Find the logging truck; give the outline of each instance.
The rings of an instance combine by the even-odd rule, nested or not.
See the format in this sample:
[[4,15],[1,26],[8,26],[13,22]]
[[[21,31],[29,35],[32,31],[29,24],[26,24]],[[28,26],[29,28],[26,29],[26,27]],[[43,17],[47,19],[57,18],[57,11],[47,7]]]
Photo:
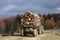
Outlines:
[[29,35],[30,34],[35,37],[36,36],[39,34],[43,34],[44,33],[44,29],[42,23],[41,25],[40,17],[38,15],[31,12],[26,12],[26,13],[22,15],[21,20],[21,35],[24,36],[28,34]]

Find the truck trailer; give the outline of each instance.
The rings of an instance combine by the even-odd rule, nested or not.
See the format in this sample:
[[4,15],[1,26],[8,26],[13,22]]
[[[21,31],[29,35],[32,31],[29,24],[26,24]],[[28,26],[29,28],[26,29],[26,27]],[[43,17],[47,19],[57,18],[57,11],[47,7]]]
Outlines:
[[40,18],[41,20],[40,16],[37,15],[37,14],[30,12],[26,12],[26,13],[22,15],[21,20],[21,34],[22,36],[26,36],[28,34],[29,35],[30,34],[35,37],[36,36],[39,34],[43,34],[44,33],[44,29],[42,24],[41,23]]

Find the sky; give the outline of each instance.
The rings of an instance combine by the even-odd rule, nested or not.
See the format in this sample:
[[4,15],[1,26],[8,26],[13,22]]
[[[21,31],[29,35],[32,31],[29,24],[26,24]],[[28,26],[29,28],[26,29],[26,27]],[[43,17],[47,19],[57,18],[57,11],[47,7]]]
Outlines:
[[60,13],[60,0],[0,0],[0,17],[4,17],[11,16],[19,14],[24,13],[28,11],[33,11],[31,12],[43,14],[46,13],[44,14],[53,13]]

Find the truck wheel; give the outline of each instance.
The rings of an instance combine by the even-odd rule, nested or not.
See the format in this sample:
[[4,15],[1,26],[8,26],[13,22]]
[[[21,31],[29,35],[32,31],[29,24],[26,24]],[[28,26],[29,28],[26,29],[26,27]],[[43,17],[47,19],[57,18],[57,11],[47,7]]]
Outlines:
[[42,30],[42,34],[46,33],[45,32],[43,27]]
[[25,32],[24,35],[25,36],[26,36]]
[[40,27],[38,30],[38,34],[41,35],[42,33],[42,31]]
[[44,29],[42,25],[41,25],[39,29],[38,30],[38,34],[43,34],[44,33]]
[[25,31],[21,30],[21,36],[24,36],[24,32]]
[[33,35],[35,38],[38,34],[37,29],[35,29],[33,33]]
[[41,29],[40,31],[39,29],[38,34],[41,35],[42,33]]

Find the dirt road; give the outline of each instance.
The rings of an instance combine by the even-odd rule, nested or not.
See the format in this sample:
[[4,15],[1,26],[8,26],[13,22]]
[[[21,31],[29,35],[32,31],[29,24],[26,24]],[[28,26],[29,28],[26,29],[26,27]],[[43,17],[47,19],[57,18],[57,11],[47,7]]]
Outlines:
[[[47,30],[45,34],[39,35],[37,37],[27,37],[25,36],[25,37],[21,37],[21,36],[0,36],[0,40],[60,40],[60,35],[56,35],[55,32],[60,33],[59,31],[56,31],[56,30]],[[55,32],[54,31],[55,31]]]
[[40,40],[41,38],[46,36],[46,34],[42,34],[44,35],[39,35],[36,37],[27,37],[15,36],[0,36],[0,40]]

